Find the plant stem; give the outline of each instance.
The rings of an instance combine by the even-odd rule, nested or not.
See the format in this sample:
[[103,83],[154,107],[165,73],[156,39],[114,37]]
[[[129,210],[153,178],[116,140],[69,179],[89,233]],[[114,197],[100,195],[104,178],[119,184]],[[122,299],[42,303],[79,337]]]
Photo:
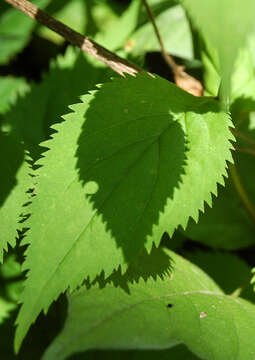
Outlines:
[[231,130],[234,135],[245,141],[253,146],[255,146],[255,141],[254,141],[245,135],[235,128],[232,128]]
[[52,30],[63,37],[74,46],[78,46],[81,50],[90,55],[109,66],[113,70],[123,76],[125,73],[133,75],[144,70],[141,68],[120,57],[103,47],[87,37],[80,34],[59,21],[55,19],[41,10],[36,6],[30,2],[26,0],[4,0],[8,3],[38,22]]
[[250,215],[253,220],[255,221],[255,209],[251,201],[250,200],[248,195],[242,184],[237,170],[235,165],[231,164],[229,168],[229,171],[234,185],[245,208]]
[[185,72],[185,67],[177,64],[171,55],[167,53],[163,41],[161,37],[152,11],[147,1],[148,0],[142,0],[147,12],[149,19],[150,19],[160,46],[162,55],[165,61],[171,69],[174,75],[175,83],[181,88],[196,96],[202,96],[203,92],[203,87],[201,83],[196,79]]
[[240,152],[247,153],[251,155],[255,156],[255,149],[248,148],[244,148],[236,147],[235,150]]
[[166,62],[172,70],[174,74],[175,73],[178,72],[178,66],[175,62],[171,55],[168,54],[165,48],[163,41],[161,37],[157,26],[155,21],[154,16],[150,7],[146,0],[143,0],[143,3],[146,9],[148,15],[150,19],[152,24],[159,43],[160,45],[162,54]]

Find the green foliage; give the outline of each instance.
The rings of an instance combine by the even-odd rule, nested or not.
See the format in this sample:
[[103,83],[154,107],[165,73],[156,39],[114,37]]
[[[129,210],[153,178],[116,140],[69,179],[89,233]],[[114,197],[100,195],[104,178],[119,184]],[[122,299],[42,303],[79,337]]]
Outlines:
[[[4,64],[8,62],[8,60],[19,52],[25,47],[34,28],[36,24],[30,18],[14,9],[9,7],[2,1],[0,5],[0,39],[1,43],[0,60],[0,64]],[[33,0],[32,3],[33,3],[43,9],[48,4],[50,0]]]
[[[154,11],[157,15],[155,19],[164,43],[166,49],[169,53],[188,59],[193,59],[193,52],[192,37],[189,25],[183,9],[180,5],[169,7],[169,2],[166,8],[161,5],[160,11]],[[142,55],[147,52],[160,51],[160,47],[151,23],[147,19],[146,23],[142,22],[135,32],[131,36],[126,44],[126,51],[130,52],[135,56]]]
[[253,17],[254,1],[147,0],[167,52],[178,57],[174,59],[178,65],[186,65],[190,74],[203,83],[205,96],[194,97],[164,78],[172,79],[171,69],[164,66],[157,37],[142,1],[99,0],[38,0],[33,2],[53,16],[111,50],[149,71],[133,77],[120,78],[104,65],[69,45],[66,50],[63,38],[33,21],[3,1],[0,6],[0,72],[0,227],[0,358],[4,360],[24,360],[142,359],[229,359],[248,360],[254,358],[255,348],[254,246],[255,196],[254,178],[255,132],[255,55]]
[[[226,160],[231,160],[230,152],[232,135],[229,130],[230,122],[228,116],[221,112],[216,102],[193,97],[166,81],[146,75],[117,81],[100,86],[100,90],[82,98],[83,103],[72,107],[75,113],[65,117],[66,122],[54,127],[58,132],[53,139],[43,144],[51,149],[39,163],[41,167],[38,172],[37,194],[31,208],[33,214],[29,223],[31,230],[29,237],[31,244],[28,251],[25,267],[30,270],[23,298],[23,306],[18,319],[17,345],[41,310],[46,310],[52,301],[69,286],[75,289],[87,275],[92,279],[103,270],[107,277],[120,265],[129,265],[144,246],[150,251],[153,243],[159,244],[160,236],[166,229],[171,235],[178,225],[185,227],[190,216],[197,220],[198,210],[202,210],[205,201],[211,204],[211,193],[216,193],[216,184],[223,181],[222,174],[225,174]],[[188,205],[184,203],[190,191],[194,194]],[[82,253],[90,255],[87,261],[83,261]],[[99,262],[102,246],[105,257]],[[203,185],[196,180],[205,175]],[[114,99],[114,113],[109,99]],[[42,259],[47,259],[48,264],[46,269]],[[39,297],[31,296],[31,291],[37,293]],[[198,136],[203,137],[203,141],[197,141]],[[74,215],[70,219],[70,208]],[[45,196],[50,191],[51,197]],[[72,272],[72,278],[67,276]]]
[[[49,3],[45,10],[46,12],[58,20],[66,24],[76,31],[82,33],[86,33],[87,18],[86,14],[87,10],[86,2],[83,0],[75,0],[71,1],[67,0],[54,0]],[[39,26],[37,30],[39,35],[58,44],[64,42],[64,39],[59,35],[47,28],[43,26]]]
[[[109,348],[122,349],[148,349],[152,348],[163,349],[183,342],[193,352],[203,359],[252,359],[255,345],[250,339],[254,337],[255,324],[253,320],[255,309],[249,302],[225,295],[211,279],[198,268],[172,252],[153,249],[151,254],[141,256],[137,264],[128,271],[123,278],[118,271],[105,282],[93,285],[88,289],[83,289],[69,296],[69,311],[64,329],[49,348],[42,360],[66,359],[71,353],[78,352],[93,348],[105,349]],[[155,279],[149,276],[152,266],[160,271],[163,263],[171,273]]]
[[95,38],[95,40],[108,49],[112,50],[117,50],[122,47],[123,43],[127,40],[128,36],[134,31],[138,22],[139,12],[141,5],[140,0],[133,0],[129,7],[113,25],[109,27],[109,29],[102,33],[100,31]]
[[3,114],[9,110],[11,104],[12,106],[16,101],[18,95],[21,95],[25,93],[28,89],[29,88],[24,78],[17,78],[8,76],[6,77],[0,77],[0,114]]
[[201,30],[202,34],[215,51],[215,60],[219,67],[219,70],[223,81],[222,85],[221,94],[223,101],[229,101],[230,91],[231,76],[235,60],[241,47],[243,46],[250,32],[255,30],[254,25],[253,15],[255,12],[255,4],[253,0],[246,0],[242,2],[239,0],[216,0],[207,2],[202,0],[181,0],[181,2],[187,10],[194,21],[195,25]]
[[1,155],[0,160],[0,165],[4,176],[2,176],[0,181],[1,185],[0,202],[1,206],[0,211],[1,222],[0,245],[0,263],[3,259],[3,251],[7,249],[8,242],[13,248],[16,244],[17,230],[23,226],[20,223],[23,217],[27,214],[23,206],[28,200],[28,196],[25,191],[28,190],[32,187],[32,181],[29,176],[30,169],[27,161],[23,144],[18,141],[7,134],[0,132],[0,151]]

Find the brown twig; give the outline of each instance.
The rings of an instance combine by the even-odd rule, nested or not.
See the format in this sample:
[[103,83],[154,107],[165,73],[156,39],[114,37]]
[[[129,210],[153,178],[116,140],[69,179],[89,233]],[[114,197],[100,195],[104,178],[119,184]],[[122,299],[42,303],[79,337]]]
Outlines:
[[203,87],[201,83],[196,79],[185,72],[185,67],[177,64],[176,63],[173,58],[166,50],[163,41],[161,37],[157,26],[155,20],[153,13],[149,5],[146,0],[142,0],[152,24],[157,38],[160,45],[162,55],[165,61],[173,72],[176,85],[190,93],[196,96],[203,96]]
[[80,34],[59,21],[55,19],[41,10],[36,6],[30,2],[26,0],[4,0],[8,3],[38,22],[52,30],[63,37],[74,46],[78,46],[81,50],[90,55],[109,66],[113,70],[123,76],[125,73],[133,75],[144,70],[141,68],[120,57],[106,49],[87,37]]

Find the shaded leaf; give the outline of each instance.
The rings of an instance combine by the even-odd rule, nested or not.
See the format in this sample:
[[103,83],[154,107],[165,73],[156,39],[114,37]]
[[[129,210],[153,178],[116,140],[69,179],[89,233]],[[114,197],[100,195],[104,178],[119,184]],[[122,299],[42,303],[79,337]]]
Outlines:
[[233,250],[247,247],[255,243],[254,232],[254,226],[253,221],[243,206],[241,201],[230,179],[227,179],[225,187],[219,187],[218,193],[218,197],[214,199],[212,208],[206,206],[205,213],[200,215],[199,222],[196,224],[191,218],[184,233],[189,238],[215,248]]
[[139,11],[141,6],[141,0],[133,0],[127,10],[123,12],[121,16],[118,21],[114,22],[114,23],[107,31],[103,33],[99,32],[95,38],[95,41],[101,45],[112,51],[116,50],[122,46],[123,46],[125,41],[128,37],[134,30],[137,24],[138,20]]
[[[215,200],[212,209],[207,208],[205,214],[201,215],[198,225],[191,220],[184,234],[194,240],[199,241],[214,248],[235,249],[243,248],[251,245],[255,243],[254,232],[254,220],[247,211],[230,176],[226,183],[225,188],[219,187],[219,196]],[[236,146],[237,150],[234,155],[236,168],[243,186],[252,204],[255,196],[253,178],[254,171],[255,139],[255,134],[251,124],[253,113],[249,114],[250,112],[255,110],[255,77],[253,61],[249,47],[245,47],[240,52],[235,64],[234,70],[231,80],[232,84],[231,103],[231,115],[236,127],[235,131],[236,137]],[[211,69],[212,62],[208,62],[207,82],[207,91],[213,92],[214,84],[217,89],[217,77],[215,78],[214,68]],[[212,80],[216,80],[215,84]]]
[[134,78],[122,79],[100,86],[100,90],[82,98],[83,102],[72,107],[75,112],[65,117],[66,121],[54,127],[58,132],[52,140],[43,144],[51,149],[39,163],[42,167],[38,171],[37,195],[31,207],[33,215],[29,221],[31,231],[28,240],[32,243],[28,250],[25,268],[30,270],[22,300],[24,303],[18,318],[19,325],[16,340],[17,348],[30,326],[42,309],[46,310],[54,299],[69,286],[74,289],[89,275],[91,280],[102,271],[108,276],[121,264],[123,270],[135,259],[144,246],[150,251],[155,240],[157,246],[165,230],[171,234],[178,225],[185,227],[190,216],[197,220],[198,210],[202,210],[205,202],[211,203],[211,194],[217,192],[217,182],[223,183],[223,177],[226,173],[226,160],[232,161],[229,140],[233,138],[229,129],[231,123],[228,115],[220,111],[218,103],[204,98],[196,98],[163,79],[144,74]]
[[24,78],[17,78],[9,76],[6,77],[0,77],[0,114],[4,114],[5,112],[9,110],[10,106],[14,104],[15,103],[18,96],[19,95],[23,95],[27,90],[28,92],[29,87]]
[[[79,352],[95,348],[100,349],[163,349],[183,343],[195,354],[200,358],[217,360],[228,359],[253,360],[255,348],[254,336],[255,326],[255,306],[242,299],[224,295],[217,286],[207,275],[194,265],[175,254],[165,250],[174,268],[172,274],[156,281],[149,279],[145,282],[142,278],[137,282],[133,282],[128,272],[124,277],[130,290],[130,294],[110,281],[101,289],[96,284],[89,289],[84,288],[69,296],[69,310],[64,329],[53,342],[44,355],[43,360],[58,360],[67,359],[72,353]],[[151,257],[151,263],[157,261],[158,252],[154,252]],[[113,275],[120,278],[120,272]]]
[[64,56],[62,55],[58,56],[57,60],[52,62],[50,70],[48,74],[44,75],[43,80],[40,84],[36,83],[32,84],[30,92],[24,97],[19,100],[14,108],[4,117],[3,126],[4,130],[8,129],[13,136],[24,141],[26,148],[34,160],[40,156],[42,149],[37,145],[41,142],[49,138],[51,133],[50,126],[61,121],[61,117],[67,110],[69,104],[77,101],[82,92],[87,91],[97,83],[109,78],[112,73],[96,62],[92,61],[80,51],[69,46]]
[[215,251],[216,252],[195,251],[197,252],[185,252],[185,258],[186,258],[198,266],[210,276],[221,288],[226,294],[232,294],[238,292],[239,296],[240,296],[253,302],[255,301],[255,296],[251,292],[249,288],[250,272],[250,268],[246,262],[242,259],[236,255],[231,253]]
[[[0,63],[4,64],[9,61],[10,58],[15,55],[23,49],[28,42],[32,31],[37,23],[27,16],[16,9],[5,4],[1,4],[0,9]],[[48,4],[50,0],[32,0],[31,2],[38,6],[42,9]]]
[[37,159],[40,155],[42,151],[38,143],[50,137],[50,126],[54,123],[61,121],[60,115],[66,111],[68,104],[77,100],[82,91],[85,91],[92,87],[96,82],[108,77],[111,72],[105,71],[105,68],[89,62],[83,54],[69,47],[64,56],[59,56],[56,62],[51,63],[51,72],[45,76],[42,84],[32,84],[30,91],[26,91],[23,97],[18,99],[16,106],[11,108],[3,117],[1,126],[4,131],[0,133],[0,144],[1,150],[0,163],[2,172],[5,176],[1,176],[0,206],[1,222],[0,245],[0,260],[2,262],[3,250],[7,248],[7,243],[14,246],[16,242],[17,229],[24,227],[18,222],[21,220],[20,215],[29,211],[22,206],[30,200],[26,193],[29,189],[33,189],[35,181],[31,179],[28,175],[31,171],[25,159],[25,151],[28,150],[32,159]]
[[[173,55],[179,56],[188,59],[193,59],[193,49],[191,31],[185,14],[181,6],[177,5],[164,10],[157,15],[155,19],[157,25],[165,47],[167,51]],[[147,52],[154,51],[161,51],[156,35],[151,23],[147,18],[147,22],[141,26],[131,35],[126,44],[126,50],[135,56],[142,55]]]
[[28,196],[26,192],[32,185],[32,181],[29,175],[30,168],[26,160],[25,150],[23,144],[11,136],[0,131],[0,164],[2,176],[0,178],[0,214],[1,222],[0,229],[1,227],[0,236],[0,263],[3,259],[3,251],[7,249],[7,244],[9,244],[13,247],[16,243],[17,231],[22,225],[18,223],[22,220],[21,215],[23,211],[26,215],[25,209],[22,208],[24,204],[28,201]]
[[[68,26],[72,29],[85,35],[86,34],[87,16],[87,8],[85,0],[55,0],[50,2],[49,6],[44,10],[56,19],[62,22]],[[64,43],[65,39],[45,26],[40,25],[37,31],[39,35],[49,40],[58,44]]]
[[200,359],[190,352],[186,347],[182,345],[178,345],[170,349],[165,350],[161,350],[141,351],[143,350],[135,351],[95,351],[93,352],[91,351],[79,354],[76,354],[67,358],[70,360],[102,360],[100,359],[109,360],[119,360],[120,358],[123,360],[156,360],[159,358],[162,360],[195,360]]
[[5,319],[9,317],[10,312],[16,308],[16,305],[14,303],[6,301],[4,298],[0,297],[0,326],[3,323]]

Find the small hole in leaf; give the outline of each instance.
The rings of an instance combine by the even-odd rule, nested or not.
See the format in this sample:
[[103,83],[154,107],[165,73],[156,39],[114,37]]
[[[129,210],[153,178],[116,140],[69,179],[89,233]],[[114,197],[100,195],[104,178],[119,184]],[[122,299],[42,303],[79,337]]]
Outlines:
[[167,304],[167,308],[172,308],[173,306],[173,304],[169,304],[171,303]]

